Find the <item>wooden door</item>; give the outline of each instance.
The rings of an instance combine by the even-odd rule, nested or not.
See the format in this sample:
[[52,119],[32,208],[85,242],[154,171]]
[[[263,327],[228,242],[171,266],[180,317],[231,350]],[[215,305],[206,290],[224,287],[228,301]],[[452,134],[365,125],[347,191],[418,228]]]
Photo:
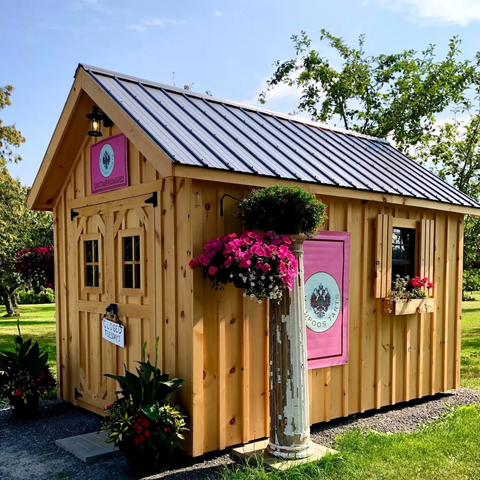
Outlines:
[[[104,406],[115,399],[116,382],[103,376],[106,373],[123,373],[124,363],[130,371],[135,368],[135,361],[140,360],[142,344],[147,341],[147,352],[154,355],[155,332],[154,204],[150,194],[115,202],[77,209],[72,213],[76,243],[75,254],[78,262],[77,279],[76,318],[73,343],[73,368],[76,404],[100,413]],[[102,338],[102,318],[109,304],[116,304],[119,318],[125,328],[125,348],[119,347]]]

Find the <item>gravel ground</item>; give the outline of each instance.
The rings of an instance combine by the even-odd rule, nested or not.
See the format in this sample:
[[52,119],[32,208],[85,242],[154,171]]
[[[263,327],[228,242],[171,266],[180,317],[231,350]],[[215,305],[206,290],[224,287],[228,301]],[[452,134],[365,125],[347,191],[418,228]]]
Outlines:
[[[124,457],[118,457],[88,465],[55,446],[55,440],[99,430],[99,417],[60,400],[41,401],[41,418],[35,421],[15,421],[8,409],[0,410],[0,480],[44,480],[57,479],[80,480],[135,480],[139,478],[131,473]],[[446,403],[452,406],[472,404],[480,401],[480,391],[461,388],[460,390],[390,407],[333,421],[328,424],[312,427],[312,438],[315,442],[329,446],[333,444],[335,437],[350,428],[374,429],[381,432],[412,431],[420,424],[428,422],[442,415],[448,410]],[[215,455],[208,455],[196,462],[184,457],[178,459],[174,468],[148,478],[170,480],[191,480],[214,479],[220,469],[233,462],[224,451]]]

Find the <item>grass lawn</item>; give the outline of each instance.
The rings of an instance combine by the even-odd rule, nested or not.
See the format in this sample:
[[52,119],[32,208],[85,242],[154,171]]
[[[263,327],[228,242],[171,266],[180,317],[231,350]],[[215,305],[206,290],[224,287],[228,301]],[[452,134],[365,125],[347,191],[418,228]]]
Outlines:
[[[282,473],[265,471],[262,467],[237,468],[223,472],[223,480],[288,480],[313,479],[346,480],[370,478],[403,480],[418,479],[480,479],[480,435],[480,405],[456,408],[443,418],[412,433],[381,434],[376,432],[364,432],[352,430],[337,438],[335,447],[341,454],[324,458],[321,462],[291,469]],[[477,301],[463,302],[461,380],[462,386],[480,390],[480,293],[476,293]],[[20,307],[20,321],[23,337],[38,340],[41,346],[49,351],[49,364],[56,371],[54,304],[48,305],[24,305]],[[5,309],[0,306],[0,349],[13,346],[12,338],[16,333],[16,319],[4,318]]]
[[[35,341],[38,341],[42,351],[48,351],[49,355],[48,362],[53,374],[56,376],[56,340],[55,317],[55,304],[41,304],[39,305],[20,305],[20,325],[22,336],[25,340],[31,338]],[[8,349],[13,351],[13,339],[17,334],[17,318],[5,318],[6,311],[4,306],[0,306],[0,350]]]
[[480,293],[476,292],[473,296],[478,300],[475,301],[463,302],[462,315],[462,342],[461,365],[461,385],[465,387],[472,388],[480,390],[480,298]]
[[457,408],[427,427],[421,428],[414,433],[381,434],[374,432],[362,432],[356,429],[338,437],[335,447],[341,453],[337,456],[328,456],[318,462],[296,468],[292,468],[285,472],[269,472],[260,467],[243,468],[238,466],[231,470],[225,470],[222,475],[223,480],[297,480],[310,479],[351,480],[355,479],[430,480],[446,479],[459,480],[480,478],[480,451],[478,447],[480,422],[480,405]]

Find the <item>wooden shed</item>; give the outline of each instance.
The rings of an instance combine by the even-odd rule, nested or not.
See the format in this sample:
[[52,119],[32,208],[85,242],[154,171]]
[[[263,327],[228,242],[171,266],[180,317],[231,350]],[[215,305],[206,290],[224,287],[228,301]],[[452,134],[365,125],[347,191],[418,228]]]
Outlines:
[[[114,398],[115,384],[102,374],[122,372],[124,362],[130,370],[140,358],[142,342],[147,341],[150,355],[158,335],[161,371],[186,379],[178,397],[190,420],[186,451],[194,456],[268,436],[268,305],[257,305],[230,284],[224,291],[215,291],[199,272],[190,270],[188,263],[212,237],[242,230],[235,216],[236,202],[226,197],[224,216],[220,216],[220,201],[225,193],[240,198],[255,188],[277,184],[300,185],[319,196],[328,205],[328,220],[323,228],[333,237],[349,235],[350,246],[345,287],[348,291],[348,318],[344,325],[347,342],[342,343],[345,360],[309,369],[310,419],[313,424],[422,397],[459,387],[460,363],[463,215],[478,215],[480,205],[396,150],[388,142],[304,120],[222,100],[80,64],[64,108],[29,196],[29,208],[53,211],[55,232],[57,337],[59,397],[97,413]],[[399,271],[429,277],[435,285],[431,307],[407,315],[383,314],[382,302],[391,287],[392,275]],[[116,304],[125,330],[124,348],[102,338],[102,318],[109,304]],[[93,106],[104,113],[102,137],[87,136]]]

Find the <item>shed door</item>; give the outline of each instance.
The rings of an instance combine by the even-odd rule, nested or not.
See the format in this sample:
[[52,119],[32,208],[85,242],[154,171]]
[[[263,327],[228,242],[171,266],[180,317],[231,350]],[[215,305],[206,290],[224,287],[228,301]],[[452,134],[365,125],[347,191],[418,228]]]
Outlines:
[[[148,342],[147,352],[154,352],[156,331],[155,320],[154,217],[154,209],[150,194],[110,203],[75,209],[78,214],[73,220],[76,238],[77,276],[77,298],[75,309],[77,320],[74,325],[73,340],[73,359],[77,404],[94,411],[101,411],[105,405],[115,400],[116,382],[103,376],[106,373],[123,373],[123,363],[131,370],[135,368],[135,361],[141,359],[141,347],[144,342]],[[125,348],[119,347],[102,338],[102,318],[108,305],[117,304],[119,319],[125,327]]]

